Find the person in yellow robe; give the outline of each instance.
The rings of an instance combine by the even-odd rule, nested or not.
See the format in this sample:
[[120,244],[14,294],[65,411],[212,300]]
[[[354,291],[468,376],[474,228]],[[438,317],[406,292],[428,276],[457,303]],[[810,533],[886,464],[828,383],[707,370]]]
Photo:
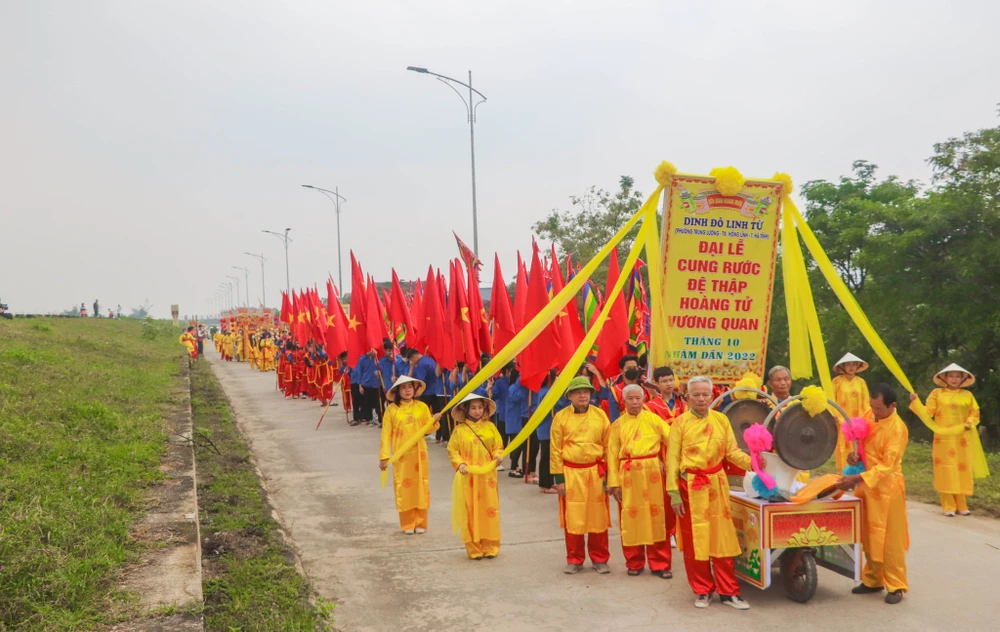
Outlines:
[[456,425],[447,446],[450,461],[458,473],[469,480],[464,492],[466,521],[461,533],[469,559],[492,559],[497,556],[500,546],[500,527],[498,486],[496,469],[491,467],[485,474],[469,474],[468,467],[482,466],[494,461],[498,466],[503,460],[503,441],[497,429],[490,419],[496,412],[496,405],[492,400],[474,393],[466,397],[452,411],[452,417]]
[[217,331],[213,336],[213,340],[215,351],[220,354],[221,351],[221,347],[222,333]]
[[[943,429],[964,426],[965,431],[958,434],[935,434],[932,450],[934,473],[934,485],[940,496],[944,516],[953,517],[957,513],[963,516],[970,515],[966,498],[973,494],[974,484],[973,471],[969,456],[969,445],[978,439],[973,436],[981,419],[978,403],[972,393],[964,388],[975,384],[975,376],[955,363],[935,374],[934,381],[939,387],[928,396],[925,407],[937,425]],[[915,394],[911,394],[911,402],[919,397]]]
[[640,575],[648,562],[652,574],[667,579],[672,577],[670,566],[670,543],[666,529],[662,458],[666,453],[670,427],[656,414],[644,408],[645,394],[641,386],[632,384],[624,387],[622,393],[625,411],[611,426],[608,451],[608,489],[619,505],[619,520],[623,552],[629,577]]
[[[851,417],[864,418],[869,408],[870,395],[866,381],[857,375],[869,367],[868,363],[851,353],[847,353],[834,365],[833,370],[836,376],[832,381],[834,392],[834,401]],[[838,437],[835,458],[838,470],[842,472],[847,463],[847,457],[853,451],[853,447],[850,443],[845,441],[840,424],[838,422]]]
[[609,573],[608,529],[610,525],[609,501],[604,486],[606,471],[606,454],[610,432],[610,422],[602,410],[589,403],[594,388],[587,377],[575,377],[568,386],[566,395],[572,404],[556,413],[552,422],[550,440],[550,471],[553,477],[560,504],[560,525],[564,530],[567,554],[566,574],[573,574],[581,570],[588,553],[596,571],[602,574]]
[[[863,520],[862,543],[866,558],[861,583],[851,591],[855,594],[870,594],[888,590],[885,603],[898,605],[908,588],[906,573],[905,555],[909,545],[909,539],[905,500],[905,479],[900,465],[908,442],[908,429],[897,413],[895,388],[883,383],[874,386],[866,419],[869,424],[869,434],[864,440],[866,468],[864,473],[841,478],[836,487],[844,490],[855,488],[854,494],[863,500]],[[858,457],[852,454],[849,461],[856,465]]]
[[420,380],[402,375],[387,392],[387,399],[391,402],[385,411],[381,433],[379,468],[384,471],[388,468],[388,460],[393,454],[395,449],[417,432],[421,435],[417,443],[396,461],[393,468],[393,480],[396,504],[402,530],[408,535],[425,533],[427,526],[427,514],[430,501],[428,452],[422,429],[433,419],[432,431],[437,430],[440,413],[432,415],[427,405],[417,399],[424,392],[426,385]]
[[[678,548],[682,550],[689,583],[696,596],[695,607],[708,608],[713,593],[717,591],[723,603],[739,610],[747,610],[750,606],[740,595],[740,589],[735,573],[735,559],[741,552],[730,510],[730,488],[723,466],[724,460],[743,470],[751,470],[751,457],[738,448],[729,420],[724,414],[710,409],[713,398],[713,386],[709,377],[697,376],[688,381],[688,411],[672,423],[669,439],[666,464],[666,488],[670,493],[673,509],[679,520],[680,534]],[[761,466],[766,467],[766,461],[761,456]]]
[[180,336],[179,341],[186,349],[192,361],[197,361],[197,343],[193,333],[195,327],[188,327]]

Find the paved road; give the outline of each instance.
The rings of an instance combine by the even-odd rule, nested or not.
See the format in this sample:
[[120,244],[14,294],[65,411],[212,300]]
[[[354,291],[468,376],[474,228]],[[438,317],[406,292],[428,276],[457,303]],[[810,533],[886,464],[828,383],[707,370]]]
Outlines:
[[443,447],[430,444],[432,504],[427,535],[410,537],[400,533],[390,484],[380,489],[377,465],[378,431],[346,424],[343,408],[332,408],[319,432],[314,429],[321,410],[315,402],[284,400],[274,389],[274,374],[253,373],[245,364],[221,363],[211,351],[209,358],[234,408],[239,424],[248,437],[275,506],[302,556],[303,565],[320,593],[337,602],[336,625],[342,631],[550,630],[555,631],[661,630],[665,627],[770,630],[986,630],[1000,627],[1000,599],[996,598],[996,569],[1000,568],[1000,522],[976,518],[943,518],[930,506],[913,503],[909,506],[911,541],[909,564],[911,591],[900,606],[886,606],[878,596],[851,596],[852,581],[820,568],[818,593],[807,605],[790,602],[778,584],[765,592],[746,585],[742,593],[753,609],[741,613],[715,603],[706,611],[696,610],[679,555],[674,563],[675,579],[665,580],[645,574],[636,578],[626,577],[617,528],[611,530],[612,573],[601,577],[590,569],[570,577],[561,573],[565,560],[556,499],[517,479],[501,478],[503,540],[500,557],[492,561],[467,561],[461,541],[450,532],[449,496],[453,474]]

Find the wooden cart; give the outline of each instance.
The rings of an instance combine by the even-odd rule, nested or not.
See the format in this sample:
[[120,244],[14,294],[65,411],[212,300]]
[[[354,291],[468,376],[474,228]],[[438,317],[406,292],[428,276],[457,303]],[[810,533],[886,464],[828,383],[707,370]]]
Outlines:
[[743,552],[736,560],[736,574],[740,579],[761,589],[767,589],[771,584],[773,566],[778,563],[782,582],[790,599],[803,603],[812,598],[817,586],[817,565],[860,582],[861,555],[862,501],[848,494],[837,500],[819,500],[799,505],[788,502],[774,503],[758,498],[749,498],[741,491],[731,491],[731,514]]

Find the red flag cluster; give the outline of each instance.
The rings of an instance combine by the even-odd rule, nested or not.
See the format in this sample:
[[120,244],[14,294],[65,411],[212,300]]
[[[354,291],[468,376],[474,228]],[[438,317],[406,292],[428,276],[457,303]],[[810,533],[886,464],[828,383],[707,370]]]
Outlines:
[[[397,349],[406,345],[432,357],[442,368],[451,369],[460,361],[476,371],[483,356],[505,347],[576,273],[569,255],[565,259],[565,278],[553,246],[550,256],[544,256],[534,244],[529,269],[518,255],[514,296],[509,295],[499,260],[495,255],[494,274],[488,312],[484,305],[479,282],[479,262],[459,239],[461,257],[450,261],[446,275],[430,266],[425,279],[412,282],[404,289],[394,269],[390,288],[379,288],[371,277],[367,277],[351,252],[351,291],[346,314],[332,280],[327,282],[325,305],[315,288],[283,295],[281,317],[298,343],[303,345],[311,338],[324,345],[331,358],[346,352],[351,367],[368,351],[383,355],[386,339]],[[582,321],[577,300],[572,300],[528,345],[518,356],[522,384],[537,392],[550,369],[565,367],[592,323]],[[620,293],[598,339],[595,364],[608,377],[617,373],[620,357],[636,349],[635,340],[648,341],[648,333],[635,330],[649,319],[628,310],[648,309],[645,301],[628,300]],[[606,295],[621,274],[616,250],[611,256]],[[598,292],[590,292],[585,302],[585,318],[591,318],[601,306]]]

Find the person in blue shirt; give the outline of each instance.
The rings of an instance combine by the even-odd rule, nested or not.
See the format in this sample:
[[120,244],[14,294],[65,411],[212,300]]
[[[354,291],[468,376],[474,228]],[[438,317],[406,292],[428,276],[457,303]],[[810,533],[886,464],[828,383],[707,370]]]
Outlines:
[[[561,409],[558,403],[543,419],[536,430],[539,446],[539,454],[538,483],[541,493],[554,494],[558,493],[554,488],[554,478],[550,471],[550,447],[551,429],[554,413]],[[543,384],[538,393],[538,400],[541,401],[548,393],[552,383],[556,379],[554,370]]]
[[496,425],[502,437],[506,438],[506,429],[505,425],[506,413],[507,394],[510,382],[509,379],[509,372],[513,365],[509,364],[503,368],[498,376],[493,379],[491,398],[497,404]]
[[366,423],[370,426],[376,426],[376,410],[379,406],[380,386],[376,370],[376,361],[374,351],[370,351],[358,359],[356,365],[351,371],[352,389],[355,382],[358,386],[359,402],[356,406],[357,412],[355,419],[360,423]]
[[398,363],[399,357],[394,354],[392,342],[387,337],[383,342],[384,353],[378,360],[377,364],[379,371],[380,385],[381,393],[380,397],[384,400],[385,394],[399,376],[406,374],[398,372]]
[[[511,371],[511,383],[508,389],[506,429],[508,436],[507,443],[509,444],[521,431],[525,422],[529,416],[529,407],[530,391],[520,383],[520,376],[516,368]],[[511,469],[507,476],[521,479],[525,473],[521,466],[522,457],[525,453],[525,443],[516,448],[510,453],[511,461]],[[527,466],[526,458],[523,466]]]
[[[447,402],[444,387],[443,369],[431,358],[422,354],[415,349],[410,348],[407,353],[407,359],[409,363],[409,376],[421,380],[426,384],[426,388],[421,398],[434,414],[441,412]],[[443,418],[436,435],[436,444],[446,443],[450,435],[450,420]]]

